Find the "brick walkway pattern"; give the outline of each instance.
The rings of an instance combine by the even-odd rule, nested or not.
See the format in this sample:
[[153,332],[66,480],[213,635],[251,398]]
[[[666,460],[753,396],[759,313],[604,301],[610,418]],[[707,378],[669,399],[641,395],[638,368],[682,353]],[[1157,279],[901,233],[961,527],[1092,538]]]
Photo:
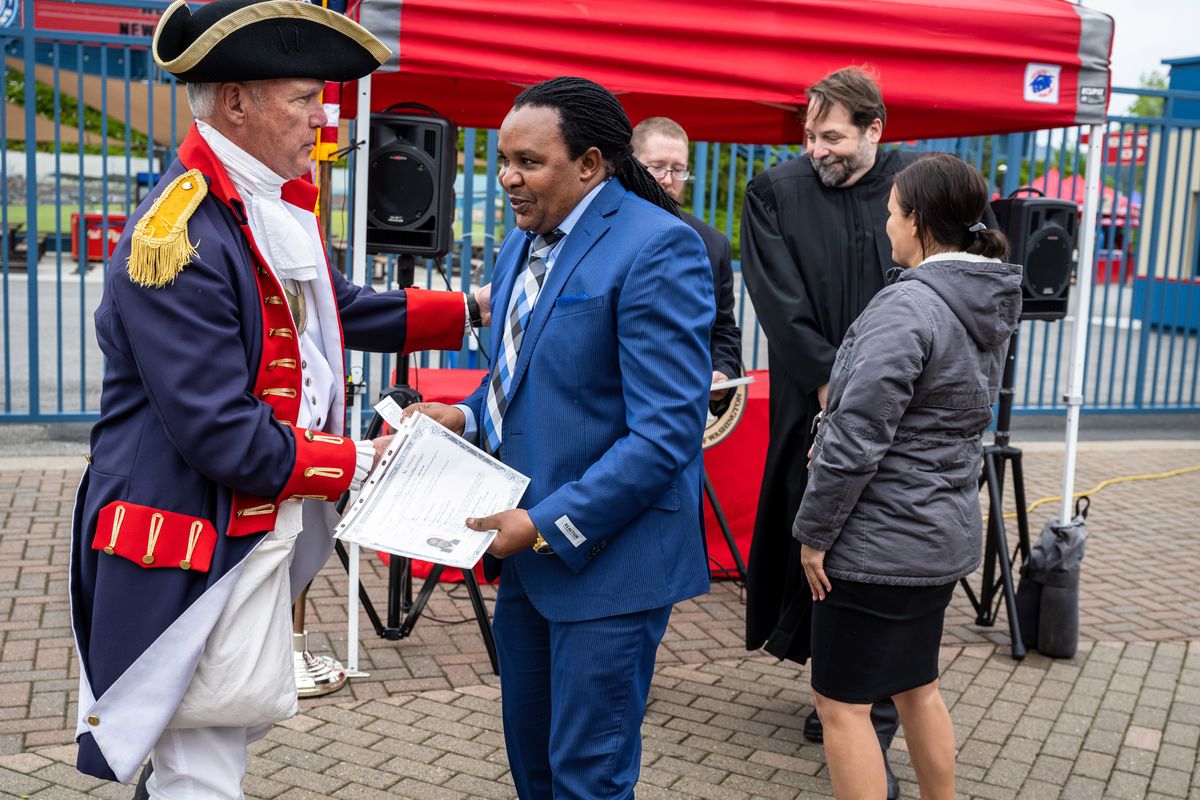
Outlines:
[[[1075,659],[1054,661],[1033,653],[1019,663],[1010,658],[1005,613],[994,628],[979,628],[963,593],[957,592],[948,615],[941,656],[943,689],[957,727],[959,796],[969,798],[1200,798],[1200,500],[1200,472],[1173,478],[1115,485],[1094,498],[1081,598],[1081,647]],[[375,638],[364,614],[361,621],[360,677],[336,694],[302,702],[302,712],[253,746],[245,788],[247,798],[513,798],[501,731],[498,690],[462,587],[442,585],[410,638],[396,643]],[[802,720],[811,708],[807,669],[743,650],[743,596],[734,584],[721,583],[710,594],[677,607],[662,646],[644,729],[643,771],[638,798],[818,798],[831,796],[822,749],[801,738]],[[0,461],[0,798],[130,798],[133,789],[84,777],[73,770],[76,672],[66,596],[70,512],[80,467],[70,461]],[[1080,454],[1079,489],[1118,475],[1161,472],[1200,463],[1200,443],[1142,443],[1085,444]],[[311,587],[308,611],[311,649],[346,657],[345,573],[334,559]],[[1050,444],[1026,448],[1026,480],[1029,499],[1057,493],[1062,452]],[[890,757],[907,799],[918,795],[902,735]],[[363,557],[363,582],[382,610],[386,572],[372,559]],[[1058,507],[1050,503],[1032,514],[1035,529]]]

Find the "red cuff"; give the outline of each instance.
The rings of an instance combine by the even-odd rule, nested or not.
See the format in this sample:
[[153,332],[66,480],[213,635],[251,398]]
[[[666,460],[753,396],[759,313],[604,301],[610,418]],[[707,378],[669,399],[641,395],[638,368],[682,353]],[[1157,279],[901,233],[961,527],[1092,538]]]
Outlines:
[[298,428],[294,430],[296,437],[296,459],[291,476],[276,502],[294,498],[302,498],[335,501],[348,489],[354,476],[357,459],[357,449],[353,440],[345,437]]
[[405,291],[407,302],[407,326],[404,353],[410,353],[425,350],[442,350],[457,351],[461,349],[466,321],[464,295],[459,292],[435,291],[408,287]]

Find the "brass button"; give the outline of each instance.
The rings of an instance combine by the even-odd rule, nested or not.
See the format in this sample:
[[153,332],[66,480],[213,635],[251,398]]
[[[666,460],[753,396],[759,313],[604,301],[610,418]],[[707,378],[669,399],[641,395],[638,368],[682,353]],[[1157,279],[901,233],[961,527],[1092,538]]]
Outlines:
[[315,435],[313,429],[306,429],[304,435],[306,440],[310,442],[314,440]]
[[190,570],[191,564],[189,560],[184,560],[180,562],[179,567],[184,570]]
[[193,184],[189,181],[185,181],[181,184],[181,188],[185,190],[189,190],[189,191],[193,188]]
[[94,726],[98,726],[100,723],[100,718],[95,715],[89,715],[86,720],[89,725]]
[[153,555],[147,554],[142,557],[142,563],[148,565],[153,564],[155,560]]
[[102,549],[105,554],[112,555],[114,554],[114,550],[111,546],[107,546]]

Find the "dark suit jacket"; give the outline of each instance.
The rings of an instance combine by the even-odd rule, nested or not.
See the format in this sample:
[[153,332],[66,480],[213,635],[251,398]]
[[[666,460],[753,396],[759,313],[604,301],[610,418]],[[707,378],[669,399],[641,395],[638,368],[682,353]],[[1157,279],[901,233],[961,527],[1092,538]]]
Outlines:
[[741,350],[741,332],[735,317],[730,241],[724,234],[691,214],[681,211],[682,219],[697,232],[703,240],[712,269],[716,307],[716,315],[710,337],[710,351],[714,370],[736,378],[742,373]]

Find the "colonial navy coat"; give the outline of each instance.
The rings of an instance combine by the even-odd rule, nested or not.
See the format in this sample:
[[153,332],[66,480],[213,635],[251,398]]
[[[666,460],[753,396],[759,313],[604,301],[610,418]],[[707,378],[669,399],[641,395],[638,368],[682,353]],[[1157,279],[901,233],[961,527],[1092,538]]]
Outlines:
[[[103,298],[95,314],[96,335],[106,360],[100,419],[92,432],[90,463],[80,482],[74,510],[70,590],[74,632],[81,666],[78,728],[78,769],[101,778],[129,781],[172,718],[247,554],[273,529],[279,504],[290,498],[336,499],[352,480],[357,456],[353,441],[340,435],[345,404],[338,398],[323,432],[295,428],[302,393],[299,339],[280,284],[261,257],[251,235],[243,202],[214,154],[193,127],[174,162],[133,218],[176,214],[194,251],[181,271],[162,286],[139,284],[125,267],[131,251],[132,223],[118,243]],[[336,271],[326,269],[338,310],[344,344],[354,349],[403,352],[460,348],[464,317],[462,294],[410,290],[378,293],[349,283]],[[327,530],[306,531],[299,537],[292,567],[293,586],[303,586],[325,561],[332,547]],[[298,179],[284,185],[283,200],[311,211],[317,195],[313,185]],[[344,366],[336,353],[328,354],[336,377]]]

